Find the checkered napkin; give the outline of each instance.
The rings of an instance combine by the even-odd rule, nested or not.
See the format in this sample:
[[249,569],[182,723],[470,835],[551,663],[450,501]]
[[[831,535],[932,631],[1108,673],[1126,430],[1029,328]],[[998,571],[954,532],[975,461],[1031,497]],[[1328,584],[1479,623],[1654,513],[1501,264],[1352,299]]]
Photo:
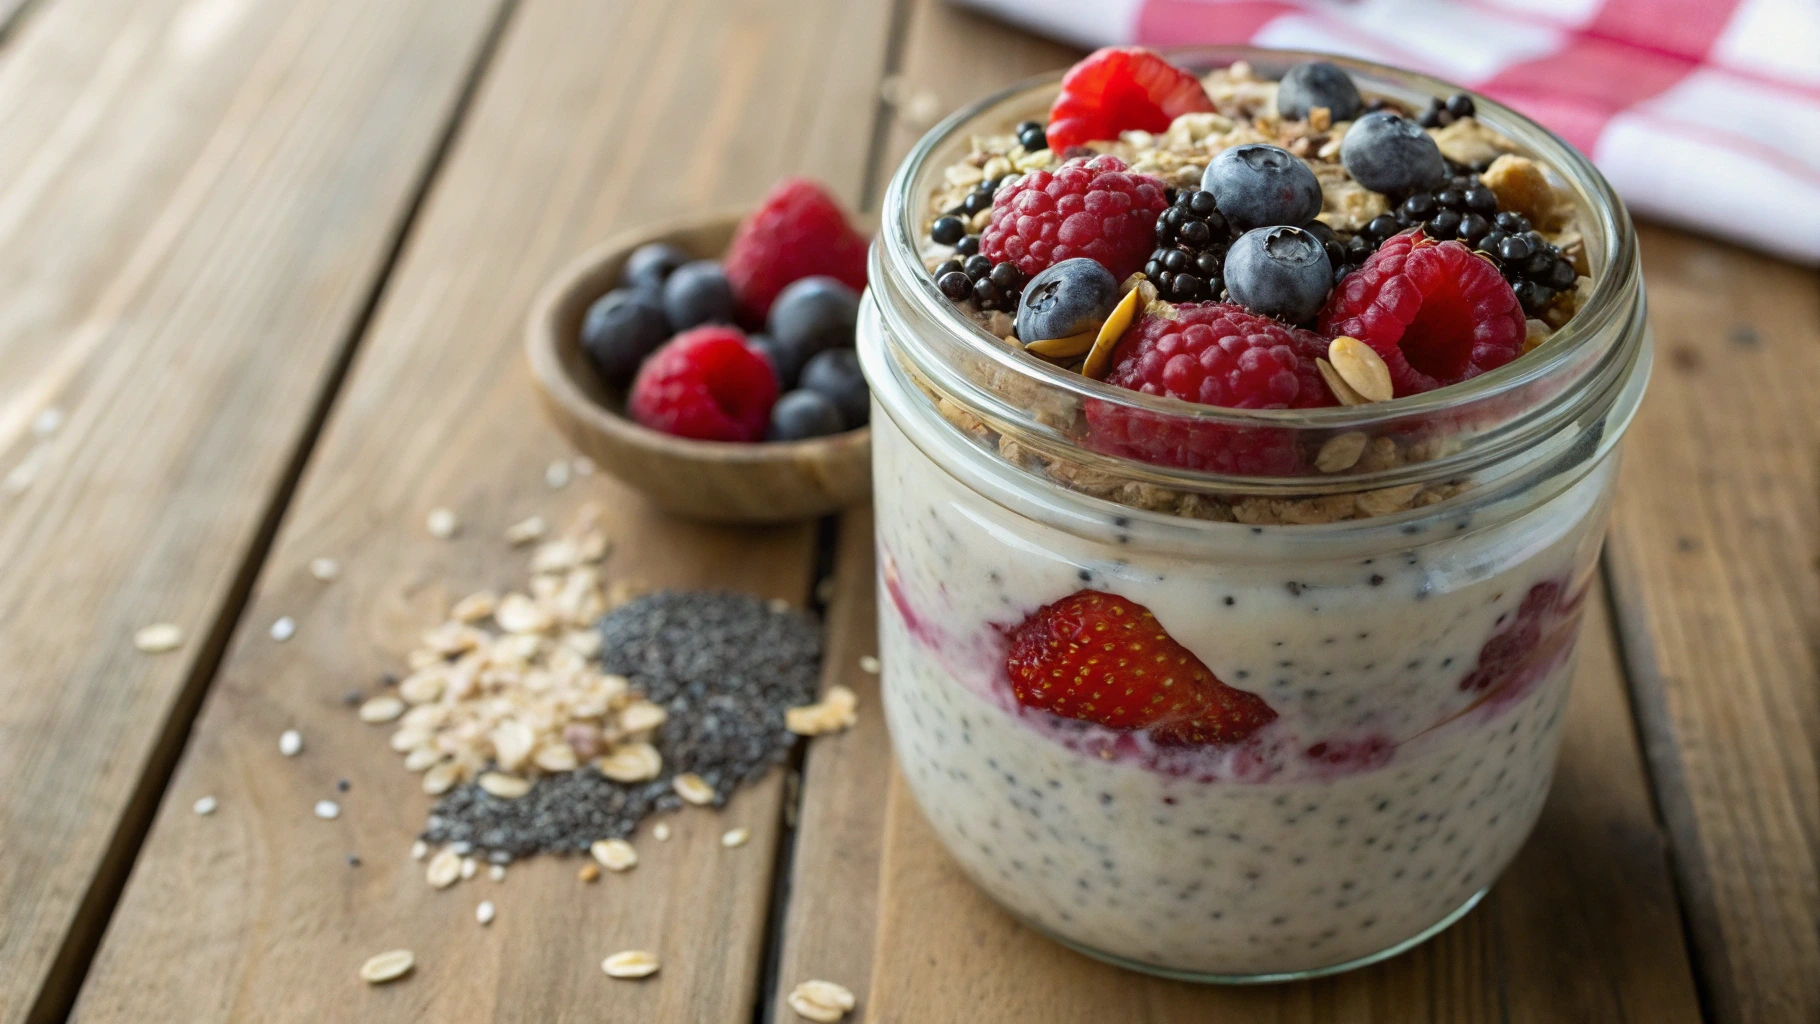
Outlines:
[[1591,156],[1636,214],[1703,231],[1807,263],[1820,263],[1820,0],[1185,0],[955,0],[1034,30],[1086,46],[1133,42],[1160,48],[1208,43],[1242,43],[1340,53],[1424,71],[1469,87],[1530,115]]

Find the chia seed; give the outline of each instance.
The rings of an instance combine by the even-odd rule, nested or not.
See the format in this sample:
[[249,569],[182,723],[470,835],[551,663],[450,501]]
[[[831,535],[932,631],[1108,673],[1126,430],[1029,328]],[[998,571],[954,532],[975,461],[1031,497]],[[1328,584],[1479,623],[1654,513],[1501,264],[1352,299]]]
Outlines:
[[784,710],[813,702],[820,672],[822,639],[819,621],[805,613],[775,608],[749,595],[711,592],[658,592],[631,601],[601,619],[602,670],[627,677],[634,688],[669,714],[652,739],[663,756],[664,772],[651,782],[624,784],[606,779],[591,765],[537,779],[524,797],[502,800],[467,782],[440,798],[421,837],[432,844],[459,844],[509,858],[544,852],[584,852],[595,840],[628,837],[647,813],[680,809],[672,777],[692,771],[714,787],[716,807],[723,805],[736,787],[756,781],[785,758],[796,738],[784,726]]

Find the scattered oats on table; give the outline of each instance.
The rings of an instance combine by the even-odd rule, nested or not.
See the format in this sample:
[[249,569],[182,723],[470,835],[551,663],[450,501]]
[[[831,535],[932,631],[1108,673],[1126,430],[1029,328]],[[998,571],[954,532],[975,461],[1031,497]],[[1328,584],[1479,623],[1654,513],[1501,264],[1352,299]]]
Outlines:
[[450,539],[457,533],[460,527],[460,521],[454,512],[444,507],[439,507],[431,510],[427,517],[426,524],[427,529],[431,536],[438,539]]
[[194,813],[201,816],[207,816],[212,814],[217,810],[218,802],[214,796],[206,795],[196,800],[193,806]]
[[737,827],[724,832],[720,840],[721,846],[725,848],[737,848],[746,844],[750,837],[750,830],[744,827]]
[[323,820],[333,820],[338,818],[340,814],[340,806],[334,801],[325,799],[317,801],[312,811],[316,817]]
[[489,900],[483,900],[477,905],[475,914],[477,922],[483,926],[489,925],[495,918],[496,914],[495,905]]
[[803,1018],[823,1024],[833,1024],[856,1007],[855,995],[847,988],[837,983],[820,980],[810,980],[798,984],[788,995],[787,1002],[793,1011]]
[[426,880],[435,889],[445,889],[459,881],[462,867],[462,857],[451,848],[444,848],[436,853],[429,861],[426,871]]
[[295,636],[297,626],[294,619],[289,616],[283,616],[274,621],[270,629],[270,635],[273,640],[279,642],[286,642]]
[[659,963],[655,955],[641,950],[628,950],[611,955],[603,960],[602,969],[608,976],[619,979],[641,979],[655,974],[659,968]]
[[181,627],[171,623],[158,623],[141,628],[134,635],[134,644],[141,651],[147,653],[165,653],[176,649],[182,644],[184,637]]
[[606,869],[617,872],[628,871],[638,863],[638,856],[634,847],[624,839],[609,839],[597,841],[590,846],[590,853],[594,860]]
[[289,757],[296,757],[303,750],[303,737],[297,729],[289,729],[282,732],[279,741],[279,749],[282,756]]
[[370,984],[381,984],[395,980],[412,970],[414,963],[414,955],[409,949],[397,949],[375,955],[367,960],[359,970],[360,977]]
[[309,574],[321,582],[331,582],[338,578],[341,568],[339,564],[335,559],[327,557],[318,557],[311,560],[308,567]]

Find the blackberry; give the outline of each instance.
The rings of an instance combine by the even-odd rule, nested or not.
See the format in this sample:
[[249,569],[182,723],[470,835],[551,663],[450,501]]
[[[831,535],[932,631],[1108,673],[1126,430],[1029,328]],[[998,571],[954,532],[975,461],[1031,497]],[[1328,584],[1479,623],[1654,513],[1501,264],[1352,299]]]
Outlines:
[[1144,272],[1157,286],[1161,296],[1178,302],[1218,298],[1223,288],[1222,278],[1226,250],[1232,239],[1232,229],[1218,209],[1212,193],[1199,189],[1175,190],[1171,204],[1157,220],[1155,249],[1145,264]]

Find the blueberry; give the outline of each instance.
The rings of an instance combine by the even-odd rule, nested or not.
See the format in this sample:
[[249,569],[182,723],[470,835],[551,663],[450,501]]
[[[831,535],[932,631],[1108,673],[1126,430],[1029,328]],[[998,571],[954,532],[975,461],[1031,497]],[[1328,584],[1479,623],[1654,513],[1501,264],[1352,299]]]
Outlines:
[[978,253],[981,241],[981,236],[977,234],[969,234],[961,238],[958,242],[954,243],[954,251],[957,256],[968,257]]
[[788,441],[824,436],[841,432],[845,427],[840,411],[827,397],[813,391],[799,389],[784,393],[771,409],[767,440]]
[[585,315],[580,335],[582,348],[604,381],[613,387],[623,387],[629,383],[643,360],[670,336],[669,324],[662,308],[650,293],[641,289],[627,287],[611,291],[590,305]]
[[780,390],[788,390],[794,387],[803,367],[803,354],[792,348],[784,345],[775,338],[764,334],[755,334],[748,337],[748,344],[766,357],[773,369]]
[[1226,257],[1225,284],[1233,299],[1253,311],[1299,324],[1314,317],[1326,300],[1333,284],[1333,267],[1319,239],[1309,231],[1289,226],[1276,226],[1251,230],[1234,242]]
[[961,204],[963,212],[969,215],[973,215],[990,208],[992,204],[993,197],[990,191],[976,189],[967,195]]
[[1101,264],[1091,258],[1077,257],[1059,262],[1035,275],[1024,289],[1016,314],[1015,327],[1018,337],[1027,342],[1067,337],[1099,328],[1120,298],[1117,279]]
[[1044,127],[1040,123],[1033,121],[1025,121],[1018,125],[1016,131],[1016,137],[1026,151],[1035,152],[1045,150],[1049,147]]
[[691,260],[691,256],[669,243],[653,242],[640,246],[629,255],[622,268],[620,278],[620,287],[647,289],[656,292],[660,291],[667,277],[681,266]]
[[768,332],[780,342],[804,354],[804,358],[831,347],[851,346],[858,313],[859,296],[844,283],[830,277],[812,276],[791,283],[779,293],[770,310],[767,321]]
[[1333,121],[1349,121],[1357,117],[1362,107],[1361,98],[1350,76],[1338,66],[1326,61],[1312,61],[1294,65],[1283,77],[1279,85],[1276,102],[1279,115],[1288,120],[1306,120],[1309,112],[1316,107],[1328,107]]
[[961,260],[951,258],[940,263],[932,272],[932,277],[939,282],[946,274],[963,270],[963,264]]
[[952,246],[959,242],[966,233],[964,222],[958,216],[943,216],[934,221],[931,228],[931,239],[938,244]]
[[973,281],[978,281],[987,277],[990,273],[993,267],[991,260],[985,256],[977,253],[964,260],[963,269],[966,275]]
[[1364,115],[1354,122],[1341,143],[1342,163],[1353,178],[1368,189],[1391,195],[1403,195],[1439,187],[1447,178],[1446,163],[1436,144],[1418,124],[1387,110]]
[[664,283],[663,306],[673,328],[679,332],[706,323],[716,322],[731,323],[734,317],[735,301],[731,287],[720,264],[711,260],[699,260],[686,263],[672,272]]
[[865,424],[869,418],[870,395],[855,349],[845,348],[825,351],[813,356],[801,371],[800,387],[818,393],[831,401],[840,413],[844,425],[850,429]]
[[1321,211],[1322,191],[1313,171],[1302,161],[1282,148],[1263,144],[1246,144],[1222,150],[1209,164],[1202,177],[1202,187],[1213,194],[1220,213],[1238,230],[1277,225],[1302,225]]

